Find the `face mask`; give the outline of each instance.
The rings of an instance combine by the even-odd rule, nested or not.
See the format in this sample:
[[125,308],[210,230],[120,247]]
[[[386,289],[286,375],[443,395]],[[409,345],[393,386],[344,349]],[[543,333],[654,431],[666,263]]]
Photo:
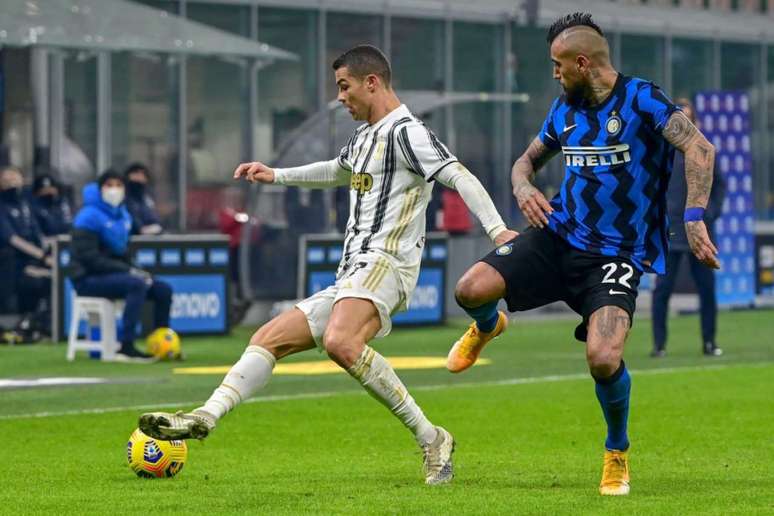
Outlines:
[[14,187],[0,191],[0,199],[9,202],[14,202],[19,200],[20,196],[21,188]]
[[51,206],[55,203],[56,197],[56,196],[51,194],[48,194],[44,195],[38,196],[38,199],[41,205],[46,206]]
[[146,186],[144,183],[133,181],[129,181],[127,184],[127,192],[129,196],[136,197],[141,197],[144,195]]
[[118,207],[123,201],[125,196],[125,192],[123,187],[107,187],[102,190],[102,199],[108,204],[114,207]]

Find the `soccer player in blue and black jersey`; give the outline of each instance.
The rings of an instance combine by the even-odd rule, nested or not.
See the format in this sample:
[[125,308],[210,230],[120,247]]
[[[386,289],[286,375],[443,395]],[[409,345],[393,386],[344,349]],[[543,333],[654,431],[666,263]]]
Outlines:
[[[620,74],[610,64],[609,47],[601,29],[585,13],[575,13],[556,20],[547,33],[554,76],[565,92],[553,102],[539,135],[512,167],[513,193],[531,228],[483,258],[464,274],[456,286],[456,299],[475,321],[450,351],[447,366],[454,373],[472,366],[485,344],[504,331],[508,318],[496,308],[499,299],[506,299],[509,311],[523,311],[562,300],[584,318],[574,335],[586,344],[587,362],[608,429],[600,494],[625,496],[629,491],[627,422],[631,381],[622,357],[625,339],[632,322],[638,285],[642,272],[664,273],[667,239],[666,193],[675,149],[684,152],[687,196],[684,220],[691,251],[706,266],[718,268],[717,251],[709,238],[702,216],[710,194],[715,149],[662,91],[650,81]],[[549,203],[532,182],[536,171],[561,150],[566,173],[559,192]]]

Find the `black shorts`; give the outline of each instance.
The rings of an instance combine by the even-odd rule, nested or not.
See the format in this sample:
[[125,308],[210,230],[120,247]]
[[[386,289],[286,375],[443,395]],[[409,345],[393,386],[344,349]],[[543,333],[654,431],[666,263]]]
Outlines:
[[604,306],[618,306],[629,314],[631,323],[633,317],[641,272],[626,258],[606,256],[576,249],[549,229],[537,229],[531,228],[506,244],[502,245],[480,260],[494,267],[504,279],[506,284],[506,301],[511,312],[528,310],[562,300],[583,317],[583,323],[575,330],[575,337],[581,341],[586,341],[589,318],[593,312]]

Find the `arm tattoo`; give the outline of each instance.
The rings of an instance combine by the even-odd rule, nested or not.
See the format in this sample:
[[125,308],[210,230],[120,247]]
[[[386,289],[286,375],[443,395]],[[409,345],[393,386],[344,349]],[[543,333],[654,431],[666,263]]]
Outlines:
[[518,184],[522,186],[531,183],[537,171],[559,151],[550,149],[538,138],[535,138],[521,157],[515,163],[512,170],[512,181],[515,190]]
[[699,133],[695,126],[684,113],[677,111],[671,115],[662,133],[663,137],[679,150],[685,152],[688,146]]
[[685,174],[687,186],[687,207],[706,207],[711,189],[713,174],[715,152],[714,148],[683,113],[678,111],[671,115],[662,133],[665,139],[685,154]]
[[614,306],[607,306],[600,309],[599,316],[594,320],[596,321],[597,331],[601,337],[608,339],[612,338],[619,332],[619,328],[623,329],[625,335],[629,328],[630,322],[629,318],[621,308]]

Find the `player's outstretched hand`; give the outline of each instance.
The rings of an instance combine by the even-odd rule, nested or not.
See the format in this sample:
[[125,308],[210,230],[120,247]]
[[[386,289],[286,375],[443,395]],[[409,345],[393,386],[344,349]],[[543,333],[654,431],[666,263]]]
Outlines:
[[237,180],[243,178],[252,183],[273,183],[275,178],[274,170],[261,162],[241,163],[234,171],[234,179]]
[[704,221],[685,222],[685,227],[688,240],[691,249],[693,253],[700,262],[706,266],[715,269],[720,269],[720,264],[717,256],[718,250],[710,239]]
[[500,246],[512,240],[517,237],[519,233],[513,230],[505,229],[496,235],[494,242],[496,246]]
[[553,213],[554,210],[541,192],[530,183],[526,183],[514,189],[513,193],[522,212],[532,226],[542,228],[548,225],[548,220],[547,215]]

